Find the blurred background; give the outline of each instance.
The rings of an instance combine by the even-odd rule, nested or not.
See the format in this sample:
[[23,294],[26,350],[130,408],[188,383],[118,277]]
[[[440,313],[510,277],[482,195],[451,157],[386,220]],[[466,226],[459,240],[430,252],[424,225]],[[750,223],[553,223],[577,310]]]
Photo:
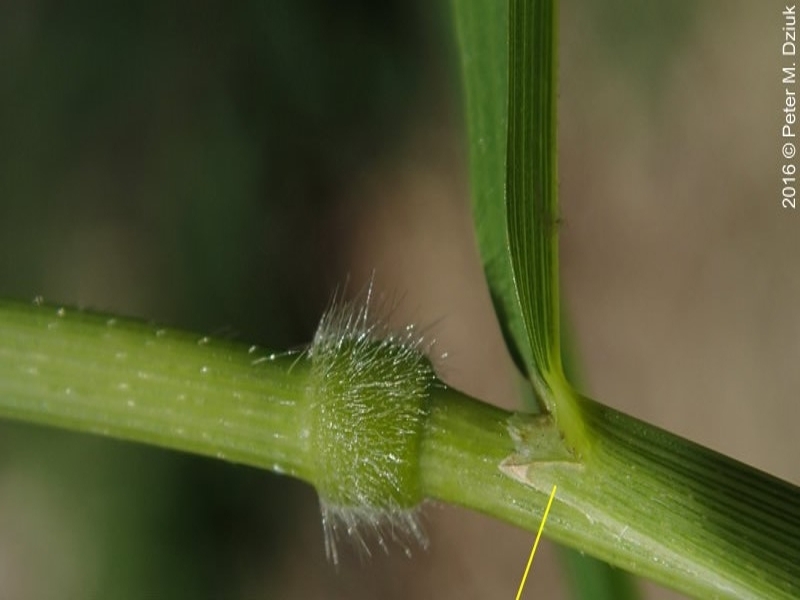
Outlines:
[[[472,238],[456,56],[446,3],[345,1],[124,3],[9,0],[0,7],[0,296],[57,302],[127,315],[280,349],[307,343],[334,289],[348,278],[355,291],[375,272],[376,286],[399,304],[391,318],[430,327],[439,351],[450,354],[438,367],[446,381],[496,404],[513,407],[512,371],[494,319]],[[581,385],[591,396],[800,485],[800,454],[795,429],[800,416],[799,214],[779,208],[782,3],[564,1],[561,10],[560,174],[562,207],[562,284],[565,307],[582,369]],[[326,564],[315,494],[306,484],[240,466],[44,428],[0,422],[0,597],[5,599],[126,598],[513,598],[534,536],[465,510],[429,503],[424,512],[433,547],[408,559],[399,552],[364,563],[349,553],[338,571]],[[569,582],[550,544],[540,550],[525,592],[528,597],[568,598]],[[647,598],[678,598],[648,583]]]

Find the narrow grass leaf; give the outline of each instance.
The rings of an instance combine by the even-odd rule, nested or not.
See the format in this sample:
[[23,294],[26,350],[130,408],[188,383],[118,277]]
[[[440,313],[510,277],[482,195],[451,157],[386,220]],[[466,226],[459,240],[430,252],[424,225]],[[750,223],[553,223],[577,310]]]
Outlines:
[[535,367],[513,275],[506,218],[506,167],[508,90],[508,2],[453,0],[453,12],[461,62],[464,105],[468,136],[472,206],[477,241],[492,300],[510,352],[521,372],[530,376]]
[[547,392],[554,382],[563,382],[559,337],[557,237],[558,216],[557,195],[556,100],[556,9],[552,0],[512,0],[510,4],[508,49],[509,61],[507,166],[507,222],[510,255],[516,292],[519,300],[534,363],[534,384],[552,412],[553,395]]

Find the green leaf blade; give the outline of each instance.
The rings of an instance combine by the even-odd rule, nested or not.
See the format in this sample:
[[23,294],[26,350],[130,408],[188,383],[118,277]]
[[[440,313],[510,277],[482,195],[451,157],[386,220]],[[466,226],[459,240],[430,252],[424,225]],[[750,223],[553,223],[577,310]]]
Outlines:
[[470,177],[473,216],[478,246],[490,292],[508,348],[520,371],[530,377],[533,360],[520,304],[515,288],[506,218],[506,174],[508,59],[507,46],[508,22],[508,2],[469,2],[465,0],[453,0],[453,11],[461,59],[465,117],[468,126]]
[[[563,380],[559,336],[557,239],[558,209],[557,202],[556,83],[556,14],[554,2],[511,1],[509,25],[509,90],[507,168],[507,211],[510,254],[515,283],[537,376],[534,384],[547,389],[553,379]],[[540,389],[547,402],[549,394]]]
[[507,227],[514,286],[524,322],[532,360],[530,380],[548,412],[553,415],[568,444],[579,454],[585,450],[587,439],[579,401],[566,379],[563,371],[560,341],[558,258],[557,113],[557,9],[554,0],[512,0],[510,4],[508,44],[509,60],[507,172]]
[[556,14],[552,3],[469,2],[453,0],[453,10],[461,56],[466,118],[469,136],[470,177],[476,237],[495,310],[511,354],[520,370],[531,382],[544,408],[554,413],[554,389],[567,389],[561,366],[558,317],[556,136],[555,47]]
[[[516,22],[516,35],[509,30],[509,2],[476,2],[469,0],[453,0],[453,13],[458,37],[469,139],[470,176],[474,225],[484,270],[500,325],[512,356],[520,370],[530,379],[541,398],[552,398],[548,377],[558,388],[568,389],[561,370],[558,318],[556,157],[555,70],[555,9],[550,2],[537,3],[537,7],[546,12],[535,20],[546,31],[537,43],[550,49],[546,54],[534,54],[542,61],[536,72],[545,74],[536,90],[538,98],[524,96],[531,82],[528,77],[520,77],[519,69],[527,69],[526,57],[530,21]],[[566,550],[572,575],[576,576],[576,597],[635,597],[630,578],[573,551]],[[536,144],[539,170],[546,174],[544,182],[546,210],[525,200],[535,197],[524,192],[537,181],[536,176],[521,160],[529,160],[532,144]],[[509,98],[509,35],[524,47],[518,49],[510,72],[522,101]],[[528,123],[529,105],[539,102],[547,107],[536,123]],[[509,136],[509,108],[513,113],[513,138]],[[526,210],[540,211],[531,224]],[[534,273],[535,282],[519,273]],[[525,238],[531,226],[535,239]],[[528,266],[529,259],[539,261],[535,267]],[[519,286],[533,286],[521,291]],[[509,187],[515,196],[508,197]]]

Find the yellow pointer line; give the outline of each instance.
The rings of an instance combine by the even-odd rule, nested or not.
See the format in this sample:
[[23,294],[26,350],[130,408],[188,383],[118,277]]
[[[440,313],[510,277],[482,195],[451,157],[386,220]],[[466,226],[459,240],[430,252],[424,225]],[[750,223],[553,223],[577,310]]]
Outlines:
[[556,492],[556,485],[554,485],[551,493],[539,528],[521,581],[515,600],[520,600],[521,595],[529,572],[532,564],[533,558],[535,553],[548,515]]

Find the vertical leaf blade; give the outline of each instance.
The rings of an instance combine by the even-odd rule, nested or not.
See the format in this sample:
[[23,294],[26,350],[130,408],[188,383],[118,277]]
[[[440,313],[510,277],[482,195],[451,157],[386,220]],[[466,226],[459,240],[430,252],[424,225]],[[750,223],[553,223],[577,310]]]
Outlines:
[[534,383],[552,411],[546,390],[553,379],[563,380],[559,336],[557,240],[558,209],[557,204],[556,91],[556,10],[554,1],[512,0],[510,4],[508,49],[509,57],[507,176],[507,213],[510,256],[515,285],[525,324],[536,376]]
[[506,180],[508,60],[507,44],[508,26],[508,2],[453,0],[453,10],[462,68],[462,82],[464,90],[464,107],[468,131],[471,193],[474,222],[479,250],[494,306],[510,352],[520,370],[529,377],[534,364],[521,307],[515,288],[508,235],[506,208]]
[[[556,122],[556,14],[553,0],[516,2],[500,1],[453,0],[453,12],[459,44],[469,140],[470,173],[475,230],[486,277],[506,342],[520,370],[528,376],[541,397],[547,400],[548,409],[553,411],[551,386],[566,388],[561,366],[558,312]],[[611,597],[632,598],[636,596],[629,577],[596,560],[564,550],[577,598]]]
[[550,411],[554,410],[551,387],[565,387],[561,366],[558,317],[556,137],[555,10],[552,2],[471,2],[452,0],[462,66],[466,117],[469,134],[470,178],[476,236],[491,296],[512,357]]

